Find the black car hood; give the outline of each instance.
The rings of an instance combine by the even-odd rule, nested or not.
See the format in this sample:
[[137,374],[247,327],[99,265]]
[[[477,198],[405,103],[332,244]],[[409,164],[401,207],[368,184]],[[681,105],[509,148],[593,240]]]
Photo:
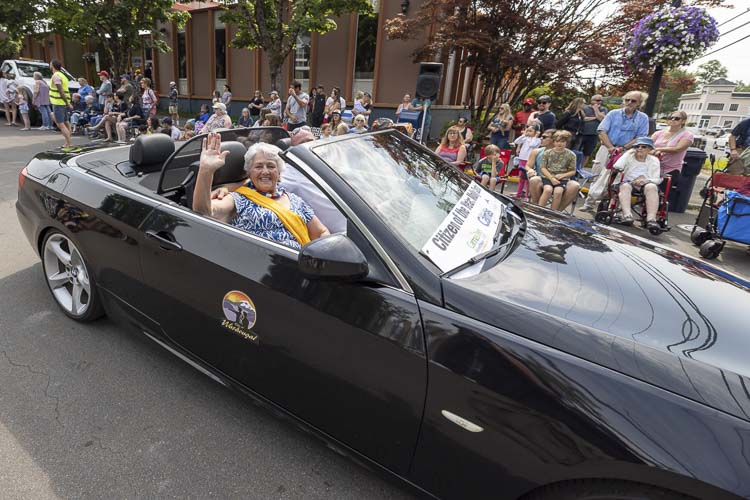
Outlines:
[[520,243],[507,259],[480,274],[466,278],[443,280],[445,307],[483,322],[553,347],[722,410],[750,421],[750,329],[747,325],[750,311],[750,283],[699,261],[623,232],[529,205],[523,205],[527,227]]

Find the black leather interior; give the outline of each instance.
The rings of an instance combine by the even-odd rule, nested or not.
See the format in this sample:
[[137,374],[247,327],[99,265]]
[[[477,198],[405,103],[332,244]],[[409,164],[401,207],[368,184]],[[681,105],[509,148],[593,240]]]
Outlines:
[[134,168],[138,172],[147,172],[160,169],[164,162],[175,150],[175,145],[173,140],[165,134],[145,134],[137,137],[134,144],[130,147],[129,159]]
[[241,143],[237,141],[227,141],[221,143],[221,151],[230,151],[229,155],[225,158],[225,165],[215,172],[213,180],[213,185],[220,185],[239,181],[247,178],[247,173],[244,168],[245,164],[245,155],[247,151],[246,147]]

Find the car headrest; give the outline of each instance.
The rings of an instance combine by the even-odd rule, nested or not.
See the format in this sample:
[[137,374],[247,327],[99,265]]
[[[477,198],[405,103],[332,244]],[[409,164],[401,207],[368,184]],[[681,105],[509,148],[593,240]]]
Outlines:
[[246,147],[241,142],[235,141],[226,141],[221,143],[221,151],[229,151],[229,155],[225,158],[225,165],[215,172],[213,179],[213,185],[232,183],[246,179],[248,175],[244,168],[245,164],[245,155],[247,151]]
[[158,133],[156,134],[139,135],[130,149],[129,156],[130,162],[136,165],[149,165],[163,163],[175,150],[175,145],[171,137],[165,134]]
[[291,138],[287,137],[277,140],[275,145],[280,148],[283,152],[284,151],[288,150],[291,145]]

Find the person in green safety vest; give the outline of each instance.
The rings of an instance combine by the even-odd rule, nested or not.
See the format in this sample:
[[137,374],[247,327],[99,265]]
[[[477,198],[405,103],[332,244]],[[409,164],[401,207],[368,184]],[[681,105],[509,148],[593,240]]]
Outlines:
[[72,109],[68,86],[68,79],[61,71],[62,65],[59,60],[53,59],[50,64],[53,74],[51,78],[49,94],[53,110],[53,116],[55,123],[60,130],[64,138],[65,142],[64,147],[68,148],[72,147],[71,136],[71,129],[68,120],[68,111]]

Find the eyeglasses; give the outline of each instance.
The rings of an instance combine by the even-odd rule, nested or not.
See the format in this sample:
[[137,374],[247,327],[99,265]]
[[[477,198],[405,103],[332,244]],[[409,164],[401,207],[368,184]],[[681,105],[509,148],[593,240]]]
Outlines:
[[676,116],[678,117],[672,116],[668,118],[670,119],[668,120],[675,121],[681,121],[682,119],[682,117]]
[[636,99],[624,99],[624,102],[629,103],[637,103],[640,101]]

